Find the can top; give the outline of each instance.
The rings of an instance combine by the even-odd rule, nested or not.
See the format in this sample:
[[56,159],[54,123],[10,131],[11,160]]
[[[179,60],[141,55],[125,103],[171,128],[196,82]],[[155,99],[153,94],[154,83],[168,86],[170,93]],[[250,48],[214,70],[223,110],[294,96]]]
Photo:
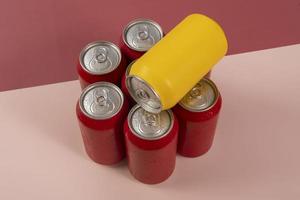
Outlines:
[[171,110],[166,110],[159,113],[158,114],[150,113],[145,110],[141,107],[141,106],[137,105],[133,107],[129,113],[128,118],[128,124],[130,129],[133,133],[135,135],[140,138],[148,140],[156,140],[161,138],[165,136],[169,133],[173,126],[174,122],[174,118],[173,114]]
[[84,70],[90,74],[99,75],[110,73],[118,67],[121,61],[121,52],[119,48],[114,44],[110,42],[106,41],[96,41],[89,44],[83,48],[80,54],[79,59],[80,64]]
[[124,101],[124,97],[120,89],[115,85],[111,83],[107,82],[97,82],[90,85],[84,89],[80,97],[79,101],[79,105],[82,112],[87,116],[93,119],[102,120],[111,118],[117,114],[121,109],[123,105]]
[[218,90],[216,86],[210,79],[204,78],[203,78],[185,95],[179,103],[183,108],[192,112],[202,112],[208,110],[215,105],[216,102],[219,96],[219,94]]
[[139,19],[137,20],[131,21],[125,28],[123,32],[123,40],[128,47],[136,51],[138,51],[143,52],[148,50],[149,49],[163,37],[163,33],[162,29],[158,23],[154,21],[147,19]]
[[126,77],[126,86],[130,94],[135,101],[143,108],[149,112],[154,113],[158,113],[162,110],[162,106],[159,95],[157,94],[153,88],[142,79],[137,76],[134,75],[130,75]]

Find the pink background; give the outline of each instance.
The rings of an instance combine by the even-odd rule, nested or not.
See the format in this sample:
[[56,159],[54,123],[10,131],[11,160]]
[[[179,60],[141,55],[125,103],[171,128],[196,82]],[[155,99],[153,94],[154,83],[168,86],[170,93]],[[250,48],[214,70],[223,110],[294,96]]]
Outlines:
[[300,44],[291,46],[228,56],[217,65],[212,74],[212,78],[218,86],[223,98],[223,105],[220,115],[213,147],[208,153],[201,157],[193,159],[177,156],[175,171],[169,179],[161,184],[155,185],[145,185],[135,180],[128,171],[126,161],[118,165],[111,167],[99,165],[90,160],[85,152],[75,113],[75,103],[80,94],[80,87],[78,81],[73,81],[30,88],[9,91],[0,93],[0,131],[1,135],[0,146],[0,200],[7,200],[170,200],[300,200],[300,155],[300,137],[299,130],[300,108],[299,104],[300,92],[300,65],[299,61],[300,49]]
[[224,28],[229,40],[229,54],[231,54],[299,43],[300,39],[300,28],[299,24],[300,14],[300,0],[283,0],[279,1],[269,0],[254,0],[250,1],[234,0],[204,0],[200,1],[194,0],[179,1],[169,0],[151,0],[146,1],[134,0],[117,1],[113,0],[104,1],[96,0],[85,1],[81,0],[30,0],[26,1],[20,0],[2,0],[0,8],[0,91],[76,79],[75,64],[80,50],[85,44],[94,40],[111,40],[117,42],[123,26],[131,20],[140,17],[151,18],[160,23],[166,32],[168,31],[187,15],[195,12],[207,14],[218,21]]

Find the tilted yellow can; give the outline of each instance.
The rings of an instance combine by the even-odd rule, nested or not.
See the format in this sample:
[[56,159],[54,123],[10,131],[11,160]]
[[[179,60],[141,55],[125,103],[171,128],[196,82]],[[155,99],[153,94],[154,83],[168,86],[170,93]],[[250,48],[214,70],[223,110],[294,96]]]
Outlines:
[[168,109],[172,107],[182,99],[185,95],[201,78],[207,74],[216,63],[226,54],[228,46],[226,37],[221,27],[213,20],[206,16],[199,14],[193,14],[188,16],[182,21],[146,53],[135,62],[132,66],[129,75],[126,80],[127,87],[132,97],[147,111],[155,113]]

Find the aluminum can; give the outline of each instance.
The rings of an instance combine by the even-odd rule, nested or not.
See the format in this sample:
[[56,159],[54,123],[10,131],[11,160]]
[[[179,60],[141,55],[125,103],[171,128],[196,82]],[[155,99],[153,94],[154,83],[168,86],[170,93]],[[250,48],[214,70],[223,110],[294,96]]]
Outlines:
[[89,44],[83,48],[81,52],[79,57],[79,61],[77,65],[77,71],[81,87],[83,90],[87,86],[93,83],[101,81],[105,81],[113,83],[119,85],[123,74],[126,68],[126,59],[122,55],[119,47],[112,43],[107,41],[97,41]]
[[178,130],[178,122],[171,110],[162,111],[162,112],[158,114],[150,113],[146,111],[138,105],[135,105],[131,110],[124,124],[124,130],[127,156],[128,160],[128,168],[132,175],[138,180],[147,184],[154,184],[159,183],[167,179],[172,173],[175,167]]
[[132,21],[128,24],[126,26],[123,30],[123,32],[120,41],[120,47],[123,54],[131,61],[136,59],[140,57],[154,45],[164,36],[163,31],[160,25],[156,22],[152,20],[146,19],[138,19],[133,21]]
[[181,22],[133,64],[129,75],[126,80],[127,88],[136,102],[149,112],[158,113],[163,110],[169,109],[176,105],[191,88],[203,77],[208,73],[211,69],[227,52],[227,42],[226,37],[221,27],[213,20],[203,15],[198,14],[194,14],[187,17]]
[[109,165],[117,163],[125,157],[125,149],[123,131],[122,127],[128,112],[128,104],[119,88],[114,84],[107,82],[97,82],[86,87],[83,91],[79,99],[76,107],[76,111],[83,140],[86,152],[92,160],[100,164]]
[[174,112],[178,118],[179,122],[179,126],[178,153],[187,157],[195,157],[200,156],[206,153],[212,146],[216,128],[219,114],[221,109],[222,103],[222,99],[220,94],[215,84],[209,79],[204,78],[196,84],[193,88],[173,109]]

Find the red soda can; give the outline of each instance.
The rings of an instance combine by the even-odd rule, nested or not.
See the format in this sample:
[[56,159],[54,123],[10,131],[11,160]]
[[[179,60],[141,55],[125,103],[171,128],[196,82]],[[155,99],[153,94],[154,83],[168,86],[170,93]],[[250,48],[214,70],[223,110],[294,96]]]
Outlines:
[[83,90],[86,86],[96,82],[103,81],[111,82],[119,85],[122,76],[126,68],[126,59],[122,55],[119,47],[112,43],[107,41],[97,41],[89,44],[83,48],[80,54],[79,58],[79,62],[77,66],[77,70],[81,86]]
[[204,78],[198,82],[180,102],[172,109],[178,118],[179,126],[178,153],[184,156],[189,157],[195,157],[200,156],[204,154],[211,148],[213,141],[217,124],[218,117],[220,112],[222,103],[222,99],[220,94],[215,84],[209,79]]
[[125,72],[122,77],[121,84],[121,89],[125,97],[126,99],[127,97],[130,107],[132,107],[135,103],[134,99],[132,98],[126,86],[126,78],[129,74],[130,70],[131,67],[134,62],[133,60],[127,67]]
[[125,100],[121,91],[116,85],[106,82],[97,82],[86,87],[83,91],[78,101],[76,108],[76,112],[86,152],[91,159],[99,164],[110,165],[118,162],[123,159],[125,155],[125,151],[123,131],[122,127],[128,112],[128,104]]
[[124,55],[131,60],[134,60],[140,57],[154,45],[164,36],[163,31],[160,25],[156,22],[151,20],[145,19],[139,19],[137,20],[132,21],[124,28],[120,41],[120,46],[121,50]]
[[178,122],[171,110],[163,111],[157,114],[150,113],[146,111],[138,105],[135,105],[131,110],[124,124],[124,129],[126,149],[129,170],[136,179],[147,184],[154,184],[159,183],[167,179],[172,173],[175,167],[177,143],[178,131]]

